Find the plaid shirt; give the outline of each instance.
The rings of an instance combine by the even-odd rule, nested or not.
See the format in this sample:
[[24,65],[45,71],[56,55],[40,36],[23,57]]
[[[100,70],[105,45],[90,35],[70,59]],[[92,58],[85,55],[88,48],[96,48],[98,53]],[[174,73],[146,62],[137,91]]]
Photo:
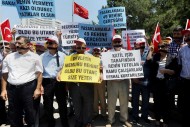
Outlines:
[[179,46],[176,42],[172,41],[169,46],[168,50],[168,54],[174,56],[172,55],[177,56],[178,54],[178,52],[180,48],[180,44]]

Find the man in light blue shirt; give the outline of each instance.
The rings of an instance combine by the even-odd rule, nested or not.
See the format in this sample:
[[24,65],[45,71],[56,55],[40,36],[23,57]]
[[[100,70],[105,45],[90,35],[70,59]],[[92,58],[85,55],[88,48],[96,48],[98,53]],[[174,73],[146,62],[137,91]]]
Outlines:
[[66,89],[66,84],[62,82],[58,82],[56,79],[56,76],[62,67],[64,62],[65,54],[59,51],[58,50],[58,46],[59,42],[57,37],[56,36],[52,36],[46,39],[47,40],[46,45],[47,43],[47,51],[41,55],[43,67],[43,81],[44,93],[43,97],[44,101],[45,117],[46,115],[48,122],[48,127],[54,127],[55,125],[55,121],[53,115],[53,102],[54,94],[55,94],[57,102],[59,106],[59,112],[61,120],[62,126],[63,127],[69,127],[67,115],[66,95],[67,94]]
[[182,127],[185,127],[188,123],[189,125],[189,119],[188,119],[190,116],[190,106],[189,102],[190,94],[189,92],[190,88],[190,54],[190,29],[186,29],[188,30],[183,30],[182,33],[184,36],[184,41],[185,41],[187,45],[180,48],[179,53],[178,52],[179,57],[178,60],[179,58],[180,72],[180,76],[182,80],[180,82],[181,88],[182,88],[180,93],[181,105],[182,116],[183,120],[182,123],[183,123]]

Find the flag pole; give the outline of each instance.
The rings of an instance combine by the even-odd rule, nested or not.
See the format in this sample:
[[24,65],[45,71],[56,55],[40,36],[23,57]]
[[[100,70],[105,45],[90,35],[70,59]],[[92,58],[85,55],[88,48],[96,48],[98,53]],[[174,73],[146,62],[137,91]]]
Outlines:
[[74,0],[72,0],[72,22],[74,22]]

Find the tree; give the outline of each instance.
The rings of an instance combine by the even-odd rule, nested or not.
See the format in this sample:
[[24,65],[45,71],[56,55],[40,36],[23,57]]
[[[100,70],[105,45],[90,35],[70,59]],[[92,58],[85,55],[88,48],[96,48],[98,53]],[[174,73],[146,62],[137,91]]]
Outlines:
[[[164,37],[172,32],[174,28],[178,26],[183,26],[181,27],[185,28],[186,21],[189,17],[190,13],[190,1],[186,0],[107,0],[108,6],[108,7],[119,6],[124,6],[126,9],[126,15],[128,16],[127,20],[127,24],[130,29],[145,29],[146,33],[148,36],[152,36],[154,32],[157,23],[159,22],[161,30],[161,34],[163,38]],[[129,17],[130,14],[133,17]]]

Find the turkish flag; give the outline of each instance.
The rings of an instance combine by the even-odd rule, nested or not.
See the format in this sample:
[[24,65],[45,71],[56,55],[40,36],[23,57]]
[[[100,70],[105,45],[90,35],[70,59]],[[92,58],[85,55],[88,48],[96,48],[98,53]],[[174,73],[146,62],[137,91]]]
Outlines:
[[0,27],[2,36],[2,39],[7,41],[10,42],[12,40],[12,36],[10,27],[10,23],[8,19],[6,20],[2,23],[1,23]]
[[127,33],[127,50],[132,50],[131,46],[130,39]]
[[152,39],[152,41],[154,48],[154,52],[158,52],[158,46],[160,42],[161,44],[161,39],[160,30],[160,26],[158,24],[157,22],[157,24],[154,35]]
[[89,16],[88,11],[88,10],[74,2],[74,14],[76,14],[83,18],[88,19],[88,14]]
[[187,19],[186,28],[184,29],[189,29],[190,27],[190,23],[189,19]]

